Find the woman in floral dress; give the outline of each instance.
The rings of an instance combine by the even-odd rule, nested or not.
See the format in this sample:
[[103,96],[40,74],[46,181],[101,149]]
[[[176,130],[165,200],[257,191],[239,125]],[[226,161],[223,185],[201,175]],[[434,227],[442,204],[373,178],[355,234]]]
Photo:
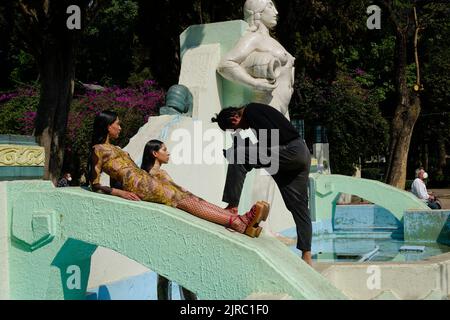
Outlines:
[[[89,179],[92,190],[121,197],[125,199],[137,201],[141,200],[151,202],[160,203],[180,209],[198,217],[224,226],[252,237],[258,237],[262,229],[258,224],[262,221],[266,220],[269,212],[269,205],[264,202],[257,202],[245,215],[237,215],[204,200],[194,195],[178,185],[166,174],[162,173],[152,174],[138,167],[131,158],[128,153],[110,143],[112,139],[117,139],[121,131],[120,120],[115,112],[109,111],[104,111],[97,115],[94,121],[89,168]],[[106,173],[115,181],[120,184],[121,188],[108,187],[100,184],[100,176],[102,172]]]

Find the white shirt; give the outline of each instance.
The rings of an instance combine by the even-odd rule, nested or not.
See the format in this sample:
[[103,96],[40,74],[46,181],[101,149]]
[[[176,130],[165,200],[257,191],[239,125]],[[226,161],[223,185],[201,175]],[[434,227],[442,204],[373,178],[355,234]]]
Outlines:
[[416,178],[413,182],[411,188],[411,192],[415,195],[420,199],[425,201],[429,199],[429,195],[427,191],[427,189],[424,182],[419,178]]

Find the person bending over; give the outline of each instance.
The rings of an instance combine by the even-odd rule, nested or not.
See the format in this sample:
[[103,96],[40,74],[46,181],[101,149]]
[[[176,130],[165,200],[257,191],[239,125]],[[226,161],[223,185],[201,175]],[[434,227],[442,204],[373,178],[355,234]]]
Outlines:
[[[257,103],[251,103],[240,108],[231,107],[224,109],[211,120],[217,123],[222,130],[231,130],[238,131],[244,129],[253,129],[258,140],[257,144],[252,145],[248,143],[236,145],[236,141],[231,149],[242,161],[234,161],[234,157],[230,157],[228,167],[226,181],[223,194],[223,201],[229,204],[227,209],[233,212],[238,206],[246,174],[254,168],[264,168],[273,178],[278,186],[287,209],[292,213],[296,225],[297,237],[297,248],[302,251],[302,257],[305,262],[312,266],[311,249],[312,227],[308,204],[308,185],[311,156],[305,142],[300,137],[297,131],[281,112],[268,105]],[[257,158],[252,161],[251,156],[256,154]]]

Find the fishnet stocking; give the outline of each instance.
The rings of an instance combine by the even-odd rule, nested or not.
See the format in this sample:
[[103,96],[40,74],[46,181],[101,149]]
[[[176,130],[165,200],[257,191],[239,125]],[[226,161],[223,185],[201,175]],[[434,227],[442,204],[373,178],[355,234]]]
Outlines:
[[202,199],[195,196],[191,196],[184,199],[178,203],[177,208],[185,211],[193,215],[206,220],[212,222],[231,228],[236,231],[240,233],[244,233],[247,226],[239,215],[232,215],[229,211],[219,207]]

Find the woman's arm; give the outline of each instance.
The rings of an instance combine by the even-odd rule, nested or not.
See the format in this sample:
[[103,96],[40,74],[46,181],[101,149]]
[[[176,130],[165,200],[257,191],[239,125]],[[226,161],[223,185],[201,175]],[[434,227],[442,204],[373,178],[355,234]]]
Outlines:
[[123,190],[106,186],[101,185],[100,180],[101,175],[102,171],[102,164],[103,158],[100,150],[94,147],[92,154],[92,160],[91,158],[92,163],[93,171],[90,183],[94,192],[98,192],[112,195],[121,197],[125,199],[139,201],[140,199],[136,194]]
[[112,190],[111,194],[128,200],[139,201],[141,200],[138,195],[135,194],[135,193],[119,189],[113,188],[111,188]]
[[276,84],[271,82],[267,79],[261,78],[255,78],[249,74],[245,68],[241,66],[241,65],[251,53],[257,51],[259,42],[264,41],[261,35],[257,33],[249,33],[241,38],[235,46],[235,47],[225,54],[218,67],[218,72],[225,78],[231,81],[240,83],[256,90],[265,91],[273,91],[277,86]]

